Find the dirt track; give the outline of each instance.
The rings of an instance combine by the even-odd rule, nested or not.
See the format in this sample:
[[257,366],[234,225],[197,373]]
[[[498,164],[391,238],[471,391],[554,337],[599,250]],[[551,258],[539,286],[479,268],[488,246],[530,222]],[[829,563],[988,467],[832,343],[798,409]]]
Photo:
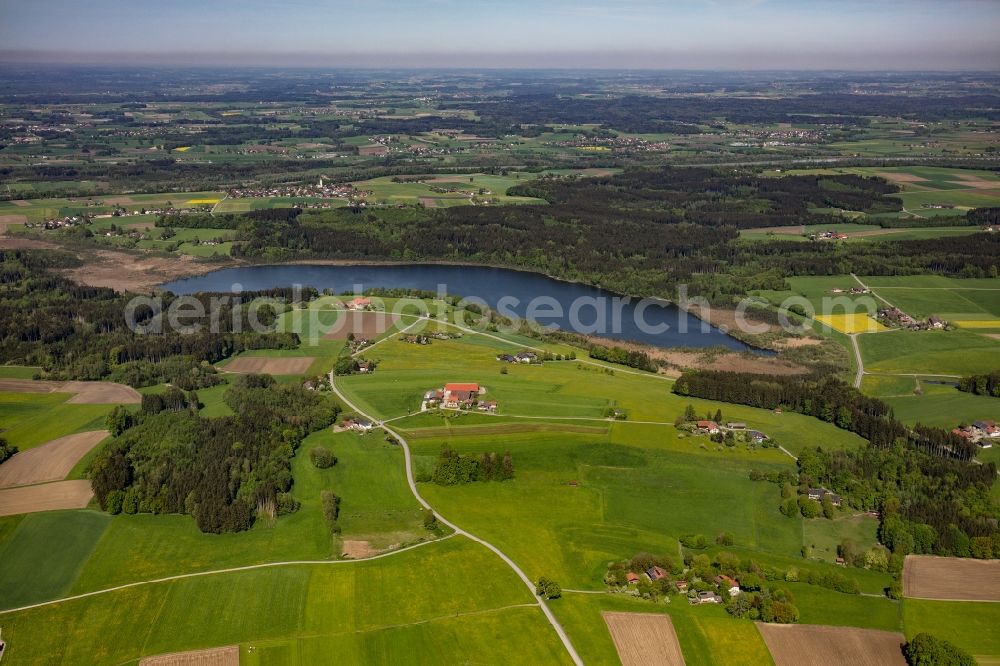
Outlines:
[[0,516],[13,515],[55,510],[85,508],[93,495],[89,480],[72,480],[0,490]]
[[1000,560],[981,560],[943,557],[910,555],[906,557],[903,574],[903,589],[905,597],[914,598],[967,601],[1000,601]]
[[602,612],[603,616],[616,647],[622,666],[684,666],[685,663],[675,631],[669,616],[662,614],[617,612]]
[[901,650],[906,638],[900,633],[854,628],[819,625],[789,625],[757,623],[758,628],[777,666],[840,666],[847,664],[854,666],[906,666],[906,661]]
[[235,645],[222,647],[174,653],[142,658],[139,663],[140,666],[239,666],[239,647]]
[[137,404],[141,402],[141,395],[131,387],[111,382],[73,381],[62,382],[56,381],[16,379],[0,379],[0,391],[20,393],[75,393],[73,397],[66,402],[76,404]]
[[253,374],[288,375],[296,375],[305,373],[315,359],[311,357],[245,357],[235,358],[223,368],[226,372]]
[[0,465],[0,488],[5,488],[63,480],[83,457],[109,435],[108,431],[101,430],[74,434],[56,439],[38,447],[21,452]]

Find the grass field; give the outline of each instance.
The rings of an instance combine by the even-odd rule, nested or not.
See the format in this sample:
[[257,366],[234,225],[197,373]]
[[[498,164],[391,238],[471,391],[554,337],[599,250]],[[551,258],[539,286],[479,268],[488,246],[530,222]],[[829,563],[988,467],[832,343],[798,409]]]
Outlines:
[[833,521],[822,518],[803,520],[803,543],[811,549],[811,555],[831,563],[836,563],[838,545],[845,540],[850,540],[863,550],[868,550],[877,543],[876,535],[878,524],[877,519],[863,514],[854,516],[846,515],[836,517]]
[[82,565],[91,554],[111,519],[105,514],[89,511],[78,512],[63,511],[27,515],[15,527],[6,541],[0,543],[0,608],[11,608],[59,597],[67,593]]
[[60,437],[77,432],[104,429],[106,416],[115,405],[71,404],[65,402],[74,396],[66,393],[22,393],[0,392],[0,431],[5,439],[22,450],[26,450]]
[[346,654],[368,655],[371,663],[390,663],[406,654],[408,663],[528,661],[564,664],[568,659],[556,636],[532,602],[531,595],[509,569],[491,552],[460,537],[378,561],[332,565],[298,565],[209,576],[148,585],[3,616],[4,637],[17,651],[18,663],[123,663],[144,655],[240,643],[262,644],[272,649],[279,664],[305,649],[310,654],[339,654],[342,644]]
[[905,631],[908,638],[920,632],[927,632],[950,641],[977,657],[989,657],[980,661],[994,663],[1000,658],[1000,635],[995,628],[1000,625],[1000,604],[994,603],[929,601],[912,599],[906,599],[903,603],[903,612]]
[[896,331],[879,335],[868,335],[860,337],[859,342],[866,371],[880,373],[907,373],[925,375],[965,375],[979,373],[986,369],[1000,368],[1000,342],[969,331],[955,330],[951,331]]

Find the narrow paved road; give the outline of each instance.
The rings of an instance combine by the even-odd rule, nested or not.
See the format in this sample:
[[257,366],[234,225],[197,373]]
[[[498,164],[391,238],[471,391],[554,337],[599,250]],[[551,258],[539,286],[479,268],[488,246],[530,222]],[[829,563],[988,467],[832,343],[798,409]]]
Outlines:
[[858,341],[858,334],[854,333],[849,336],[852,344],[857,366],[857,370],[854,382],[854,388],[860,388],[862,383],[864,372],[864,368]]
[[530,594],[537,599],[537,603],[556,632],[576,666],[583,666],[582,661],[565,631],[549,608],[544,599],[535,595],[535,585],[518,565],[498,548],[489,542],[474,535],[448,520],[432,507],[419,493],[413,476],[411,451],[406,440],[397,432],[358,408],[335,384],[332,370],[329,377],[332,390],[349,409],[361,416],[370,420],[397,440],[404,451],[405,467],[407,482],[413,495],[424,508],[433,511],[438,520],[451,528],[454,532],[472,540],[488,548],[501,558],[518,576],[529,590]]

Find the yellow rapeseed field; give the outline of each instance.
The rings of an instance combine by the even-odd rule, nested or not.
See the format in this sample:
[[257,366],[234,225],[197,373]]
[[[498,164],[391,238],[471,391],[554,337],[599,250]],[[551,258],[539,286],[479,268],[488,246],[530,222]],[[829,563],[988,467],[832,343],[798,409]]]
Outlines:
[[982,320],[959,320],[951,322],[962,328],[974,328],[989,329],[1000,328],[1000,320],[996,319],[986,319]]
[[870,333],[889,330],[866,313],[853,313],[851,314],[823,315],[819,315],[815,317],[816,320],[831,327],[833,329],[846,334],[863,333]]
[[191,146],[180,146],[182,147],[178,147],[174,148],[174,151],[179,152],[186,152],[190,150]]

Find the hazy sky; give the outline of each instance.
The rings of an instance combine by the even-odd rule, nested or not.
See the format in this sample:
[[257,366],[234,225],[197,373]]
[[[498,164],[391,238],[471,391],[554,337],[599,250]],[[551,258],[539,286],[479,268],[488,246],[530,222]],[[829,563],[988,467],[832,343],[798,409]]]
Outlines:
[[1000,69],[1000,0],[540,0],[0,0],[0,57],[7,59],[187,63],[299,64],[321,66],[482,66],[707,68]]

